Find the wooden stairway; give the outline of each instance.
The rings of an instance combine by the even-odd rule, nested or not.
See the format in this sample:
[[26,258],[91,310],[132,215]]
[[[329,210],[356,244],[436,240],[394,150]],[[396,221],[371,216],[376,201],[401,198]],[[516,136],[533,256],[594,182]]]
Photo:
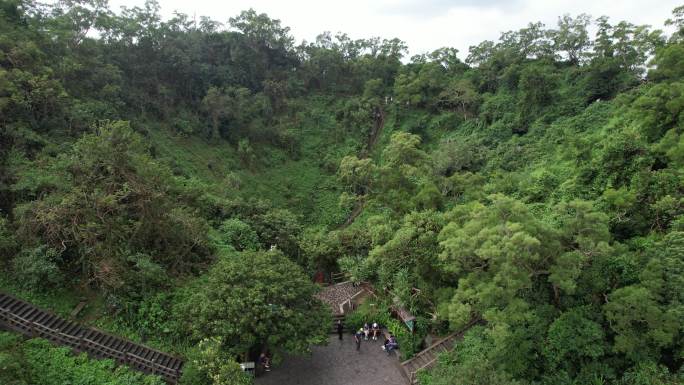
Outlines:
[[412,358],[401,363],[403,369],[411,384],[418,384],[417,373],[421,370],[426,370],[432,368],[436,363],[439,354],[453,350],[457,342],[461,340],[466,331],[475,324],[482,323],[482,321],[478,319],[474,319],[468,323],[464,329],[458,332],[452,334],[438,341],[422,351],[418,353]]
[[31,338],[40,337],[48,340],[55,344],[69,347],[77,353],[84,352],[97,359],[111,359],[120,364],[124,364],[132,369],[149,374],[159,375],[169,383],[176,384],[181,376],[184,362],[181,358],[158,351],[137,343],[114,336],[92,327],[87,327],[71,321],[63,319],[49,312],[40,309],[24,301],[0,292],[0,327],[20,333]]
[[401,365],[410,381],[411,384],[416,384],[417,380],[416,373],[420,370],[430,369],[436,362],[438,354],[450,351],[454,348],[456,341],[463,335],[460,333],[454,333],[441,340],[422,351],[418,353],[412,358],[401,363]]

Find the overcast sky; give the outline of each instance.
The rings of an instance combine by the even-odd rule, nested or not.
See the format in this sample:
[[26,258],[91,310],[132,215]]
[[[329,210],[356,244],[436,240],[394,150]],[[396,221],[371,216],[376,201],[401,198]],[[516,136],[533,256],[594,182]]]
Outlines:
[[[289,26],[298,43],[302,40],[312,41],[323,31],[344,32],[353,38],[366,38],[376,36],[387,38],[397,37],[408,43],[411,55],[430,51],[442,47],[455,47],[461,52],[460,56],[464,58],[470,46],[485,40],[497,40],[501,32],[522,28],[530,22],[540,21],[549,26],[554,26],[559,15],[587,13],[594,17],[606,15],[613,21],[625,20],[638,24],[647,24],[663,29],[663,23],[671,14],[672,9],[682,4],[682,0],[563,0],[351,0],[332,1],[318,0],[222,0],[159,0],[162,7],[162,14],[167,19],[176,10],[190,15],[207,16],[224,23],[244,9],[254,8],[259,13],[267,13],[271,18],[280,19],[283,25]],[[123,5],[131,7],[144,4],[144,0],[110,0],[111,8],[116,11]]]

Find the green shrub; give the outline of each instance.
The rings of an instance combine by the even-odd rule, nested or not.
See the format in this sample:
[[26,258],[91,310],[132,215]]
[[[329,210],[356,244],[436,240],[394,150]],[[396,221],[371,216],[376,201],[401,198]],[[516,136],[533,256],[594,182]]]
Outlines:
[[161,378],[154,376],[148,376],[131,370],[126,367],[118,366],[111,360],[93,360],[88,358],[86,354],[74,356],[68,348],[52,346],[47,340],[39,339],[34,339],[24,342],[8,333],[0,333],[0,383],[5,385],[42,384],[105,385],[163,385]]
[[224,220],[219,229],[220,239],[225,243],[231,245],[238,251],[251,250],[253,251],[259,249],[259,241],[256,232],[252,229],[250,225],[236,218]]
[[622,380],[621,385],[672,385],[684,383],[684,371],[681,370],[677,373],[670,373],[666,367],[650,361],[645,361],[639,363],[625,373]]
[[4,217],[0,216],[0,260],[7,259],[11,257],[16,251],[17,245],[16,241],[13,235],[8,227],[7,221]]
[[181,385],[248,385],[252,384],[252,379],[245,373],[234,359],[221,348],[224,342],[219,338],[216,337],[202,340],[195,350],[190,351],[188,363],[185,365],[183,375],[180,381]]
[[23,385],[28,384],[28,373],[25,360],[23,356],[23,352],[21,342],[21,337],[5,332],[0,332],[0,384],[7,385]]
[[346,325],[349,330],[357,330],[363,327],[364,323],[368,322],[369,324],[375,322],[379,323],[381,325],[386,325],[390,318],[389,308],[383,303],[371,300],[367,300],[359,306],[354,312],[346,316]]
[[58,284],[63,280],[63,276],[57,264],[57,260],[60,258],[60,254],[57,250],[44,246],[39,246],[21,254],[12,261],[12,265],[16,280],[20,284],[22,288],[32,290],[36,289],[41,290]]
[[140,302],[136,315],[133,321],[135,327],[137,327],[139,333],[148,336],[154,335],[163,338],[170,338],[172,332],[177,329],[171,320],[171,315],[170,310],[173,305],[173,295],[166,293],[159,293],[154,296],[148,297]]

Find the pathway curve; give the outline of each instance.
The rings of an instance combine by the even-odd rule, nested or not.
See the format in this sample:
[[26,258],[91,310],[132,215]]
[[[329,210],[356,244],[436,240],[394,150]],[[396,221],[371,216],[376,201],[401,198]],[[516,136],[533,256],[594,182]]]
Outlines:
[[312,346],[313,355],[301,357],[298,356],[286,357],[282,365],[259,377],[255,381],[255,385],[405,385],[409,382],[402,374],[399,361],[395,355],[389,356],[381,349],[382,343],[378,341],[363,341],[359,353],[355,349],[352,334],[345,334],[343,341],[339,341],[337,336],[331,336],[327,346]]

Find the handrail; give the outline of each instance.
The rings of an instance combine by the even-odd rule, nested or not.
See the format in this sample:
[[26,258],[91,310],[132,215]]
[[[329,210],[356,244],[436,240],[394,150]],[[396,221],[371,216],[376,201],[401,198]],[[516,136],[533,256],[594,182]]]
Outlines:
[[[458,338],[462,338],[466,331],[476,324],[482,322],[481,318],[475,317],[468,322],[462,330],[453,333],[439,340],[415,355],[411,359],[401,362],[401,366],[409,377],[410,382],[413,383],[416,373],[419,371],[432,366],[437,361],[437,355],[415,369],[411,370],[407,369],[409,365],[425,355],[433,352],[438,347],[449,341],[454,340]],[[449,351],[449,347],[445,347],[445,351]]]
[[408,365],[408,364],[431,351],[439,345],[456,336],[461,333],[463,332],[459,331],[451,334],[439,340],[428,347],[417,353],[411,358],[401,363],[402,366]]
[[[0,301],[4,300],[4,304],[11,303],[11,307],[0,306],[0,324],[4,324],[10,329],[31,337],[41,336],[56,344],[68,346],[76,351],[88,353],[97,357],[103,357],[111,358],[120,363],[133,363],[132,368],[147,373],[160,375],[169,382],[175,384],[180,378],[183,361],[180,357],[159,351],[137,343],[110,334],[96,328],[82,326],[70,321],[66,321],[53,313],[45,311],[15,297],[0,293]],[[111,347],[85,336],[94,333],[100,337],[105,336]],[[52,328],[34,321],[43,317],[45,323],[62,324],[62,328]],[[136,347],[144,349],[146,355],[152,354],[149,359],[130,351]],[[17,303],[22,309],[22,313],[32,316],[27,318],[12,312],[12,307],[18,310]],[[65,328],[72,328],[78,326],[72,333],[64,333]],[[7,303],[8,299],[15,300]],[[28,319],[32,317],[36,320]]]

